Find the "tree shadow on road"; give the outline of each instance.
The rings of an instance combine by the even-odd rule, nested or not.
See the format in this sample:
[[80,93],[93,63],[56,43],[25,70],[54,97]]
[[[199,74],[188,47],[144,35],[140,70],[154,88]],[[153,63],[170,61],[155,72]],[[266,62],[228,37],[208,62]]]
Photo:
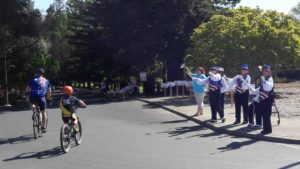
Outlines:
[[33,152],[23,153],[14,157],[3,160],[4,161],[6,162],[11,161],[17,160],[30,159],[47,159],[59,156],[60,155],[64,154],[64,153],[61,149],[61,147],[54,147],[56,148],[52,148],[52,149],[39,152]]
[[[201,134],[193,135],[186,138],[200,137],[214,137],[219,136],[219,138],[221,138],[223,134],[222,133],[218,133],[218,132],[213,131],[209,133]],[[224,135],[223,137],[225,137]]]
[[248,141],[239,142],[235,141],[223,147],[218,148],[218,151],[219,149],[221,153],[225,152],[239,149],[245,146],[248,146],[257,142],[259,141],[253,140],[246,140]]
[[169,136],[170,137],[174,137],[185,134],[193,132],[196,132],[201,130],[205,130],[206,129],[202,126],[198,125],[194,126],[191,126],[179,127],[174,130],[162,132],[158,132],[157,134],[168,134]]
[[279,168],[280,169],[287,169],[294,168],[296,166],[300,165],[300,161],[293,163],[283,167]]
[[33,134],[25,134],[27,135],[18,136],[20,137],[10,138],[0,138],[0,145],[9,144],[18,144],[27,142],[35,140],[34,139],[34,138]]

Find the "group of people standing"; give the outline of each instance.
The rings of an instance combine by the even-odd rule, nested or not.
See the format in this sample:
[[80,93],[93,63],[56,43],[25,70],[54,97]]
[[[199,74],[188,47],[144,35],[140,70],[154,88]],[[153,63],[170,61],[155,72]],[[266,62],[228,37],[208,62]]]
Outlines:
[[[225,121],[224,106],[224,99],[225,93],[228,89],[233,88],[235,89],[234,97],[235,103],[235,120],[233,124],[236,125],[241,123],[244,124],[248,124],[249,127],[261,128],[263,127],[262,134],[267,134],[272,133],[271,118],[272,109],[272,105],[274,101],[274,84],[273,79],[271,75],[271,69],[270,65],[265,65],[261,68],[261,72],[260,86],[256,89],[251,86],[251,78],[249,74],[249,68],[248,64],[243,64],[241,67],[241,72],[233,78],[227,78],[224,74],[223,76],[224,69],[218,66],[212,66],[209,72],[207,77],[205,74],[205,69],[202,67],[198,67],[195,74],[189,74],[193,81],[193,89],[197,103],[198,107],[195,116],[203,115],[203,103],[206,91],[208,92],[209,99],[211,111],[211,123],[216,123],[218,119],[217,118],[217,114],[218,114],[222,123],[226,122]],[[254,96],[249,105],[249,95],[255,95]],[[241,108],[243,108],[243,123],[241,120]],[[254,121],[254,113],[255,115],[255,124]]]

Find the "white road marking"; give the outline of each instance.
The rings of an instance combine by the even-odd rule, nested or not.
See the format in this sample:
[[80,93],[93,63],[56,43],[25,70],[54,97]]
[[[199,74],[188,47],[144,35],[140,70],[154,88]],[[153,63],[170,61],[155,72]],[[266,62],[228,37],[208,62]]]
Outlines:
[[290,148],[298,150],[300,150],[300,147],[292,145],[285,144],[279,143],[276,144],[278,145]]

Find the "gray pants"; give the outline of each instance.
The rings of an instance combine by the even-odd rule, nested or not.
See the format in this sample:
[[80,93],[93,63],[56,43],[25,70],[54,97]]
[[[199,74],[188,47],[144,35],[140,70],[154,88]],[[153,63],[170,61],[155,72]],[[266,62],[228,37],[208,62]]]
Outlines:
[[199,108],[203,108],[204,104],[203,102],[204,102],[205,93],[194,93],[195,97],[198,107]]

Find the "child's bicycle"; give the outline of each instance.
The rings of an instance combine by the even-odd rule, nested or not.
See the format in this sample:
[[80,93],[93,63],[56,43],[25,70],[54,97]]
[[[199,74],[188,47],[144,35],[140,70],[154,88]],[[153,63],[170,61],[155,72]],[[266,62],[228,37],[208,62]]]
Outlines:
[[[78,122],[78,129],[76,130],[73,123],[71,119],[66,123],[65,122],[61,128],[60,135],[60,141],[62,150],[66,153],[70,150],[71,146],[71,142],[74,140],[76,144],[76,145],[80,145],[82,142],[82,126],[80,120],[79,122],[79,117],[76,117]],[[78,108],[77,106],[76,109]],[[83,108],[85,108],[84,106]]]

